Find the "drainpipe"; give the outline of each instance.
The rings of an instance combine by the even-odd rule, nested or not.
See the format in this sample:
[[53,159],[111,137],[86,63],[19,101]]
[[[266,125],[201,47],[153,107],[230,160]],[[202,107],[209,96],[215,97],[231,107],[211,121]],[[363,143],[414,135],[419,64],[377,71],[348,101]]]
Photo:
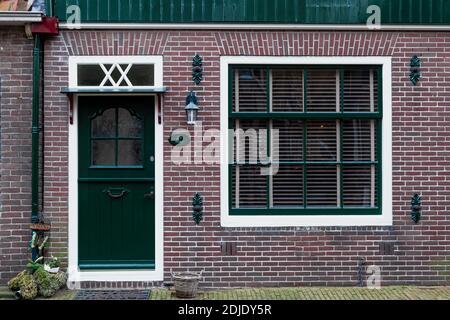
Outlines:
[[[36,227],[37,224],[43,223],[40,211],[39,191],[40,185],[40,170],[39,172],[40,156],[40,111],[43,104],[43,90],[44,86],[41,77],[43,70],[43,61],[40,60],[43,55],[45,36],[58,35],[58,19],[53,16],[53,0],[35,0],[47,5],[45,15],[42,19],[41,23],[31,25],[31,31],[34,36],[33,61],[32,108],[32,181],[31,190],[32,196],[31,219],[31,223],[35,225],[32,227],[33,231],[32,241],[38,234],[42,236],[44,232],[48,231],[48,226],[42,225]],[[39,257],[41,253],[38,248],[32,248],[32,260],[34,261]]]
[[42,41],[41,34],[35,34],[34,37],[33,62],[33,83],[32,118],[32,204],[31,223],[39,223],[39,142],[40,130],[39,126],[40,104],[40,77]]

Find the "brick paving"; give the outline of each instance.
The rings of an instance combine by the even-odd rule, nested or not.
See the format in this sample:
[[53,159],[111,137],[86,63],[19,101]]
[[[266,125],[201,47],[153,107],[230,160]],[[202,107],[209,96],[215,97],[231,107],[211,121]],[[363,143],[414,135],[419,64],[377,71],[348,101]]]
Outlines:
[[[297,288],[264,288],[246,289],[224,290],[210,291],[200,292],[196,300],[450,300],[450,287],[387,287],[380,289],[373,289],[349,287],[341,288],[311,288],[307,287]],[[151,291],[150,300],[177,300],[173,290],[156,289]]]
[[[450,286],[446,287],[439,287],[393,286],[380,289],[373,289],[350,287],[333,288],[329,287],[325,288],[316,287],[286,288],[258,288],[238,289],[203,291],[200,292],[195,300],[450,300]],[[105,292],[100,290],[96,298],[94,294],[90,295],[90,299],[108,300],[108,295],[110,300],[141,300],[148,296],[148,293],[144,298],[142,290],[137,290],[138,296],[132,292],[127,297],[127,290],[123,291],[119,295],[116,289],[112,294],[105,294]],[[150,300],[181,300],[176,298],[173,290],[157,288],[151,290],[149,297]],[[71,291],[65,290],[58,293],[52,300],[73,300],[80,299],[80,291]],[[8,296],[0,296],[0,300],[5,299],[14,299],[10,293]],[[2,292],[6,293],[8,289],[4,288]]]

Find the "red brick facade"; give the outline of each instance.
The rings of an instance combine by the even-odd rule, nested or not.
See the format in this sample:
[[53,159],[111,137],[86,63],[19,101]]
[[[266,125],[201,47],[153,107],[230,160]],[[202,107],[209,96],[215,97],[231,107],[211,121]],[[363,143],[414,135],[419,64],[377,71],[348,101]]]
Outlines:
[[0,192],[0,203],[1,207],[0,216],[0,284],[3,284],[25,265],[28,258],[27,244],[30,239],[30,231],[29,226],[31,214],[31,117],[32,85],[32,60],[33,41],[26,39],[25,34],[22,28],[0,28],[0,106],[1,114],[0,123],[1,127]]
[[[169,280],[171,271],[204,270],[204,287],[324,285],[356,285],[359,257],[365,258],[368,265],[381,266],[383,284],[449,285],[448,270],[450,243],[450,176],[449,172],[450,132],[447,122],[450,115],[450,61],[450,33],[346,32],[289,32],[143,31],[123,32],[63,31],[60,36],[47,41],[45,46],[44,161],[44,214],[52,223],[51,244],[53,254],[67,256],[68,222],[68,100],[59,90],[68,85],[68,55],[164,55],[164,85],[168,87],[164,102],[164,225],[164,256],[165,279]],[[171,147],[166,140],[174,129],[187,127],[183,106],[186,94],[193,86],[191,69],[192,57],[197,53],[204,57],[204,81],[196,89],[201,105],[200,117],[205,130],[220,127],[220,87],[219,60],[221,55],[319,56],[393,56],[393,207],[394,223],[392,227],[233,228],[221,228],[220,223],[220,167],[200,165],[176,166],[170,160]],[[21,104],[8,99],[8,86],[16,87],[22,83],[9,84],[2,81],[2,210],[1,224],[2,248],[1,278],[3,283],[24,262],[28,231],[25,223],[29,217],[29,160],[20,170],[20,177],[13,173],[23,155],[29,156],[30,109],[28,89],[15,95],[23,95]],[[205,198],[205,222],[196,227],[191,220],[191,199],[194,192],[200,192]],[[423,59],[423,77],[415,88],[409,81],[409,61],[415,53]],[[416,226],[410,218],[410,201],[414,192],[423,195],[423,220]],[[237,253],[230,256],[223,254],[221,247],[222,242],[236,242]],[[393,242],[395,251],[390,256],[380,250],[384,242]],[[14,71],[0,63],[0,76]],[[17,132],[25,135],[22,142],[11,139]],[[32,44],[16,40],[14,45],[22,48]],[[11,141],[25,150],[7,149]],[[30,53],[25,52],[24,61],[31,63]],[[23,195],[14,202],[17,193]],[[11,131],[5,131],[4,126],[9,126]],[[13,185],[13,176],[19,180]],[[441,268],[447,264],[447,272]]]

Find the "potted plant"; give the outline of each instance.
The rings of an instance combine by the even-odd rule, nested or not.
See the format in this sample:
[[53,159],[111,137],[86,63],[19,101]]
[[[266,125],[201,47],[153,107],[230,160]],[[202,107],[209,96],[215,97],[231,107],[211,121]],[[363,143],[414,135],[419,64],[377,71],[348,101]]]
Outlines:
[[55,274],[56,274],[59,272],[60,266],[60,262],[57,258],[53,257],[47,261],[44,265],[45,272],[46,271],[50,273]]

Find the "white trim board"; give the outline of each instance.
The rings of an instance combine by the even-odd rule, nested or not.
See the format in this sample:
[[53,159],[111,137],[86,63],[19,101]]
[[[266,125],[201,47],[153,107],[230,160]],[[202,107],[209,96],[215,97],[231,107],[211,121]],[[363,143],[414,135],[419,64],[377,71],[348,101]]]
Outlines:
[[[159,169],[155,171],[155,269],[146,271],[137,270],[91,271],[81,271],[78,266],[78,96],[84,95],[75,95],[74,100],[74,104],[73,125],[69,125],[69,225],[69,254],[69,266],[68,270],[69,282],[96,281],[108,282],[119,281],[146,282],[163,281],[164,273],[163,217],[164,207],[164,180],[163,165],[164,161],[163,156],[163,124],[158,124],[158,112],[157,107],[159,98],[155,96],[155,111],[154,115],[155,131],[155,167]],[[116,62],[121,61],[135,62],[134,57],[130,56],[126,57],[81,57],[74,56],[69,58],[69,85],[74,83],[76,84],[76,71],[76,64],[87,59],[91,62],[103,61],[107,58],[109,62],[117,58]],[[163,87],[163,58],[160,56],[139,57],[155,64],[155,86]]]
[[374,28],[370,28],[365,24],[276,24],[226,23],[82,23],[77,25],[66,23],[60,23],[60,29],[67,30],[237,30],[294,30],[317,31],[347,31],[351,30],[372,32],[381,31],[450,31],[450,25],[445,25],[381,25],[378,29]]
[[[220,62],[220,82],[221,146],[221,167],[220,171],[221,181],[221,226],[226,227],[280,227],[347,226],[391,226],[393,222],[392,211],[392,61],[391,57],[281,57],[259,56],[222,56]],[[287,216],[233,216],[229,215],[228,174],[228,90],[228,69],[230,64],[261,65],[346,65],[381,65],[383,72],[382,83],[383,89],[382,158],[383,167],[382,182],[382,215],[370,216],[339,216],[333,215],[313,216],[309,215]]]

